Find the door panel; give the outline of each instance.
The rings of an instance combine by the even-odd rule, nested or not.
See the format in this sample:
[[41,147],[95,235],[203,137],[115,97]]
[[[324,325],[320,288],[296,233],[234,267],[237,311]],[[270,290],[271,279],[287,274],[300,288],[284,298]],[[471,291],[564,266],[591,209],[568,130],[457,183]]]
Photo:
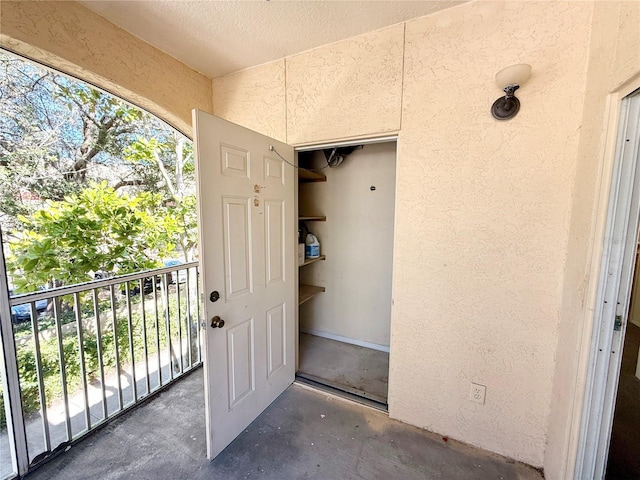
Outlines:
[[[296,226],[294,205],[295,171],[268,148],[271,144],[289,163],[294,161],[293,149],[287,145],[200,111],[194,111],[194,142],[196,151],[200,260],[206,319],[218,316],[225,322],[221,328],[206,327],[204,337],[204,353],[207,445],[209,459],[215,457],[294,381],[295,369],[295,274],[297,266],[295,246]],[[222,297],[215,302],[209,301],[209,293],[218,290]]]
[[267,274],[266,281],[267,286],[284,281],[284,274],[286,253],[285,248],[285,224],[284,220],[285,210],[285,206],[283,202],[278,200],[265,200],[265,213],[266,271]]
[[267,312],[267,321],[268,347],[267,358],[268,370],[267,374],[269,378],[280,369],[286,365],[287,352],[286,351],[286,337],[285,304],[276,306]]
[[250,198],[223,197],[223,213],[225,271],[225,299],[230,300],[243,294],[251,292],[252,261],[251,248],[252,243],[251,238]]
[[285,180],[285,176],[284,171],[285,165],[282,160],[264,156],[265,166],[265,179],[268,185],[276,185],[279,183],[284,185]]
[[242,149],[235,147],[222,144],[220,146],[221,152],[222,174],[228,176],[234,176],[248,178],[249,176],[249,165],[248,152]]
[[228,343],[228,355],[229,359],[228,368],[228,373],[230,381],[229,398],[229,410],[231,410],[242,400],[246,397],[255,392],[254,332],[253,323],[252,318],[227,331]]

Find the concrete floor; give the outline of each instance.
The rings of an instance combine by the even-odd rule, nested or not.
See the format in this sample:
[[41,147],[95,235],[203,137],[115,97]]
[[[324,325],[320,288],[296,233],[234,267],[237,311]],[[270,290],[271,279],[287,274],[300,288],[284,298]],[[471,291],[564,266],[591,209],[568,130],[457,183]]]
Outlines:
[[389,361],[388,353],[341,342],[313,335],[301,333],[299,347],[299,372],[315,380],[326,383],[337,388],[343,388],[350,392],[361,395],[386,405],[387,401]]
[[483,480],[539,480],[543,478],[539,472],[522,464],[450,440],[446,443],[441,437],[390,419],[382,412],[350,402],[295,384],[284,393],[213,462],[206,460],[202,369],[198,369],[143,406],[118,419],[27,476],[28,480],[119,479],[206,479],[235,480],[256,478],[279,480],[293,479],[398,480],[410,479]]
[[[66,414],[65,405],[61,397],[47,408],[51,450],[68,441],[65,420]],[[42,418],[39,412],[29,416],[26,422],[26,432],[30,463],[46,452]],[[87,428],[85,416],[83,391],[79,390],[69,396],[69,402],[71,429],[74,436],[84,432]],[[102,393],[100,381],[96,380],[88,385],[88,399],[91,422],[95,424],[104,419],[102,408]],[[105,383],[107,410],[109,417],[120,410],[117,392],[118,382],[114,369],[105,373]],[[0,433],[0,479],[8,476],[13,472],[8,435],[5,427]],[[120,382],[123,404],[125,408],[134,403],[132,386],[133,382],[130,365],[123,365],[120,374]],[[147,394],[146,380],[147,372],[144,363],[137,363],[136,368],[136,380],[138,398]],[[162,384],[170,382],[172,365],[168,352],[164,352],[160,357]],[[156,390],[159,386],[158,370],[154,358],[150,362],[150,368],[148,373],[150,392]],[[188,365],[188,359],[184,359],[184,366]],[[178,372],[174,368],[174,375],[178,376]]]

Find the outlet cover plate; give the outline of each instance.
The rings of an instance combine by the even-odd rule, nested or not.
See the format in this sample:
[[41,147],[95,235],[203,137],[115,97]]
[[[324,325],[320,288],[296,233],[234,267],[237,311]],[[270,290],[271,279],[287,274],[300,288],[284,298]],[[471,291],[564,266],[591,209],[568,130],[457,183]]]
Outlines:
[[470,392],[470,400],[474,402],[479,404],[484,405],[485,401],[486,393],[486,386],[472,382]]

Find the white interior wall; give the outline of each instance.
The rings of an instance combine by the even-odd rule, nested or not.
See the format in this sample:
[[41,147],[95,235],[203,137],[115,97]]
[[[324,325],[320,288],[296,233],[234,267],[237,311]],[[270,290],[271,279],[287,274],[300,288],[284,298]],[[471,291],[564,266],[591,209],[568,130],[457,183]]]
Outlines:
[[[319,239],[322,253],[327,259],[300,269],[301,282],[327,287],[325,291],[300,307],[300,327],[302,331],[317,331],[388,347],[390,326],[396,154],[396,142],[365,146],[349,155],[339,167],[323,169],[327,177],[327,182],[301,184],[299,190],[301,215],[327,215],[327,222],[307,222],[307,226]],[[325,163],[323,152],[314,152],[314,162]]]

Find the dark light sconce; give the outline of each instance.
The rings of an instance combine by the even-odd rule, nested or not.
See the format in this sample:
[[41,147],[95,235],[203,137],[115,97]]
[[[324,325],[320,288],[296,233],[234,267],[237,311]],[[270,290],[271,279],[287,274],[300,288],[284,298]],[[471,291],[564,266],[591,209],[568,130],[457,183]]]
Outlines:
[[498,86],[504,89],[505,96],[498,99],[494,102],[491,108],[491,112],[494,118],[498,120],[507,120],[513,118],[518,112],[520,108],[520,101],[515,95],[515,91],[528,80],[532,69],[531,65],[525,64],[516,64],[507,67],[499,71],[496,75],[495,79]]

